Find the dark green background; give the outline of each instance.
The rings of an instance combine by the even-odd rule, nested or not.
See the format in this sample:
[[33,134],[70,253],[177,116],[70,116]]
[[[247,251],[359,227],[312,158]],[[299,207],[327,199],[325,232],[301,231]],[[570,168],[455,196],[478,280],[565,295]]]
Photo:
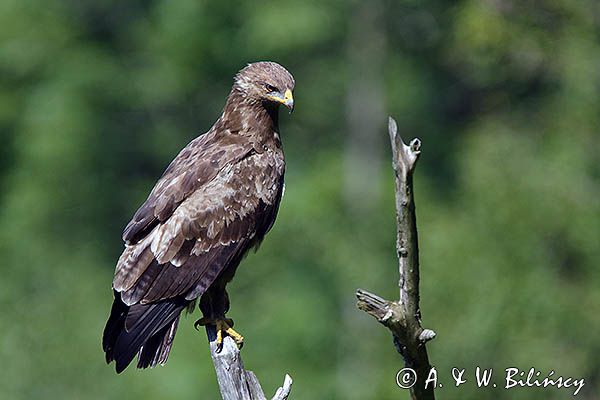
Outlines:
[[429,346],[431,360],[440,372],[440,399],[568,399],[573,389],[477,389],[472,381],[454,389],[449,369],[462,366],[472,376],[474,366],[493,368],[498,375],[509,366],[586,379],[586,385],[577,398],[596,399],[600,390],[600,157],[600,3],[594,0],[346,1],[76,1],[2,0],[0,4],[0,397],[4,399],[213,399],[219,396],[204,334],[193,330],[195,315],[182,320],[168,366],[140,372],[132,368],[119,377],[105,364],[99,340],[112,299],[110,285],[115,262],[122,249],[120,232],[169,161],[190,139],[207,130],[218,116],[236,71],[249,62],[268,59],[283,63],[297,78],[295,114],[281,116],[281,127],[287,158],[287,188],[277,223],[258,253],[248,256],[230,287],[232,316],[247,339],[243,354],[247,367],[257,373],[267,393],[273,393],[287,371],[295,380],[292,399],[403,399],[408,395],[395,385],[395,373],[403,366],[386,330],[355,308],[354,290],[360,286],[390,298],[397,297],[393,184],[386,127],[388,114],[395,115],[404,138],[421,137],[424,149],[415,178],[422,267],[422,308],[425,324],[439,334]]

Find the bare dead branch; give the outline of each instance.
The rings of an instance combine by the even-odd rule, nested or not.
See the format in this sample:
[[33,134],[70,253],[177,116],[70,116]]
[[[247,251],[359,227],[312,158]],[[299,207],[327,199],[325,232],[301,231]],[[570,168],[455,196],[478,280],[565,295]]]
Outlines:
[[416,371],[417,383],[410,389],[412,400],[435,399],[432,385],[425,389],[425,383],[431,370],[425,343],[435,337],[435,332],[429,329],[423,329],[421,325],[421,315],[419,305],[419,272],[418,241],[412,179],[414,170],[419,157],[421,143],[419,139],[413,139],[407,146],[398,134],[396,122],[390,116],[388,129],[392,146],[393,165],[395,176],[397,238],[396,245],[399,267],[399,301],[389,301],[359,288],[356,293],[358,308],[373,316],[393,333],[395,347],[403,358],[406,366]]
[[[209,341],[211,354],[221,394],[223,400],[267,400],[256,375],[251,371],[245,370],[238,347],[234,340],[228,336],[224,338],[223,342],[222,349],[218,352],[216,341],[216,332],[215,327],[211,325],[207,325],[206,330]],[[292,381],[290,376],[286,374],[282,387],[278,388],[274,396],[271,400],[287,400],[291,391]]]

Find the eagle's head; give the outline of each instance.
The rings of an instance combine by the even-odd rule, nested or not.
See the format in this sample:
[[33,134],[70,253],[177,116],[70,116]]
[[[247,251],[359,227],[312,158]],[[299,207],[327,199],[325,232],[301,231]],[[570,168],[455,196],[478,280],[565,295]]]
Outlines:
[[274,62],[258,62],[249,64],[235,75],[234,89],[240,92],[247,101],[263,103],[268,106],[277,106],[283,103],[292,113],[294,106],[293,92],[295,84],[295,81],[292,75],[282,66]]

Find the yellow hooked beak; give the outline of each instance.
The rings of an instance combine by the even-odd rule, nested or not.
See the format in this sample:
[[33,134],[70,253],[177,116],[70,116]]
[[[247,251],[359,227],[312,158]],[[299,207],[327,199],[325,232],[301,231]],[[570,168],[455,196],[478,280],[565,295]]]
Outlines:
[[290,89],[286,89],[285,93],[282,96],[282,94],[278,92],[274,92],[269,95],[269,98],[272,100],[282,104],[286,106],[290,111],[290,113],[293,111],[294,107],[294,101],[292,92]]
[[294,106],[294,102],[293,95],[291,91],[292,90],[287,89],[284,95],[284,99],[283,103],[290,111],[290,113],[293,112]]

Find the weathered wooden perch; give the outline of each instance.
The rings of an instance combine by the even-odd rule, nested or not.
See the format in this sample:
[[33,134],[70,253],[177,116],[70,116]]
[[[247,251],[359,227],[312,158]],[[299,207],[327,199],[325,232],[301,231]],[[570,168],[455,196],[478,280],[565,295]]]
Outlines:
[[417,379],[416,384],[410,388],[411,398],[417,400],[434,399],[434,392],[432,383],[425,389],[425,384],[431,369],[425,343],[435,337],[435,332],[422,328],[419,304],[419,271],[418,242],[412,177],[420,152],[420,139],[413,139],[407,146],[398,134],[396,122],[390,116],[389,121],[389,132],[392,146],[393,166],[395,173],[397,236],[396,246],[399,263],[399,281],[400,297],[399,301],[389,301],[361,289],[356,292],[358,308],[373,316],[392,332],[396,349],[403,357],[406,367],[413,369],[416,373]]
[[[266,397],[256,376],[252,371],[246,371],[243,364],[238,347],[234,340],[228,336],[224,338],[222,349],[217,352],[216,335],[216,330],[214,326],[208,324],[206,331],[210,346],[210,350],[221,394],[223,400],[266,400]],[[286,374],[282,388],[278,388],[272,400],[286,400],[291,392],[292,380],[290,376]]]

